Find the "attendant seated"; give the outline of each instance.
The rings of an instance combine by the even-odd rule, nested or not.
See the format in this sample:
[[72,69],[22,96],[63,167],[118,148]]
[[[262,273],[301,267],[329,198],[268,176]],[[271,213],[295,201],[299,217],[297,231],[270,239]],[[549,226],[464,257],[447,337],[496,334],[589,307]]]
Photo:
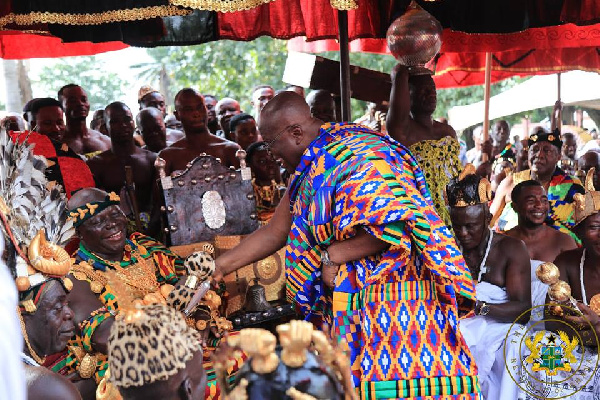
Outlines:
[[41,98],[32,104],[31,115],[36,122],[36,131],[11,133],[13,140],[24,141],[35,145],[33,151],[35,155],[46,157],[47,165],[45,174],[50,186],[60,185],[69,199],[72,193],[80,189],[95,186],[94,178],[89,168],[83,159],[64,142],[65,128],[62,105],[56,100],[51,98]]
[[142,148],[158,154],[163,149],[172,144],[172,142],[168,142],[166,138],[166,131],[167,129],[164,120],[160,111],[152,107],[141,109],[136,118],[137,127],[144,141],[144,145]]
[[[151,107],[160,111],[163,119],[167,118],[167,109],[164,96],[158,91],[147,85],[143,85],[138,92],[138,103],[140,107],[140,110]],[[180,129],[175,129],[167,126],[167,133],[166,131],[167,140],[172,143],[178,141],[184,137],[183,131]]]
[[528,180],[517,184],[511,193],[512,205],[518,216],[518,225],[505,233],[524,242],[528,250],[531,267],[531,277],[532,311],[531,322],[536,323],[535,330],[543,329],[543,324],[537,323],[543,319],[543,307],[539,307],[545,303],[548,286],[540,281],[536,275],[536,270],[539,265],[545,262],[552,262],[561,252],[578,248],[572,237],[554,229],[545,224],[550,207],[545,190],[539,182],[532,180]]
[[531,307],[531,285],[529,259],[526,249],[522,241],[504,235],[495,233],[489,227],[491,216],[488,206],[491,194],[490,181],[475,174],[475,168],[471,165],[467,165],[459,177],[448,184],[447,193],[453,230],[462,249],[463,255],[472,275],[477,281],[476,287],[477,303],[475,307],[476,317],[461,320],[460,329],[476,362],[483,395],[486,400],[516,398],[509,395],[517,386],[504,372],[503,342],[512,323],[517,322],[524,324],[530,319],[528,311]]
[[[107,191],[126,194],[130,206],[131,214],[138,210],[143,230],[148,230],[151,212],[153,207],[152,192],[155,180],[155,172],[154,163],[156,159],[156,154],[136,146],[133,137],[135,128],[132,114],[130,110],[123,102],[113,102],[105,108],[105,121],[111,140],[111,149],[101,153],[88,161],[88,164],[96,182],[96,186]],[[125,167],[130,166],[132,170],[132,187],[128,186]],[[130,218],[135,221],[134,216]]]
[[260,136],[257,131],[257,127],[255,119],[249,114],[242,113],[231,118],[230,123],[230,132],[236,143],[238,143],[243,150],[247,150],[250,145],[258,141]]
[[515,185],[526,180],[537,180],[543,186],[546,191],[550,207],[548,217],[546,221],[547,225],[559,231],[570,235],[577,241],[576,237],[571,231],[573,224],[573,201],[575,194],[584,192],[579,180],[565,173],[558,165],[560,158],[562,143],[557,133],[548,133],[539,131],[528,138],[528,164],[530,168],[507,176],[500,184],[491,206],[492,213],[499,216],[496,228],[501,231],[507,231],[515,227],[518,222],[518,217],[514,208],[509,206],[511,202],[511,193]]
[[239,146],[233,142],[210,134],[207,125],[207,113],[202,96],[195,89],[187,88],[182,90],[175,96],[175,116],[183,123],[185,138],[178,141],[171,146],[160,152],[159,156],[166,161],[165,171],[168,176],[174,171],[186,169],[188,163],[203,153],[219,158],[226,167],[233,166],[239,169],[239,161],[236,156]]
[[[207,256],[200,255],[196,259],[200,261],[185,265],[184,260],[153,239],[140,233],[134,233],[127,238],[126,231],[127,219],[119,207],[120,199],[113,193],[109,194],[99,189],[82,189],[74,195],[69,204],[76,229],[81,241],[75,255],[75,264],[72,269],[73,289],[70,296],[71,305],[75,313],[75,322],[81,326],[74,343],[88,352],[106,355],[108,350],[108,339],[114,320],[113,316],[118,313],[120,305],[119,295],[108,281],[109,277],[108,272],[114,271],[119,282],[123,284],[134,302],[146,304],[165,303],[182,311],[193,294],[200,278],[205,279],[215,268]],[[208,382],[207,390],[211,398],[218,398],[219,393],[216,381],[213,379]],[[206,325],[202,328],[205,338],[210,332],[211,325]],[[219,326],[224,326],[222,317],[217,319]],[[103,375],[105,371],[100,369],[98,373]],[[215,343],[213,338],[206,343]],[[195,275],[197,279],[193,279],[188,275]]]
[[86,124],[86,120],[89,114],[90,106],[86,92],[80,86],[73,84],[69,84],[62,87],[58,93],[58,99],[61,103],[66,115],[66,125],[65,136],[63,141],[78,154],[90,158],[97,154],[110,148],[110,139],[106,136],[99,132],[88,128]]
[[[545,309],[546,327],[549,331],[556,332],[560,335],[560,331],[565,331],[570,336],[570,340],[574,340],[586,347],[577,346],[572,353],[576,358],[578,365],[576,372],[558,371],[553,380],[561,383],[553,386],[553,396],[580,400],[595,399],[600,393],[600,384],[597,372],[598,354],[598,340],[596,335],[598,319],[591,314],[587,307],[591,308],[597,315],[600,310],[598,304],[600,289],[600,280],[596,278],[600,275],[600,250],[598,246],[600,227],[600,205],[597,201],[600,192],[595,191],[592,175],[594,171],[589,172],[585,184],[586,194],[576,196],[575,214],[574,218],[575,226],[574,230],[581,240],[582,248],[565,251],[556,258],[555,263],[560,272],[560,279],[569,285],[571,296],[579,303],[583,303],[583,307],[578,305],[584,312],[584,315],[590,315],[590,319],[577,317],[572,309],[566,308],[559,310],[552,306]],[[533,377],[543,382],[547,379],[538,373]],[[552,299],[550,296],[545,303],[551,303]],[[562,321],[567,322],[574,325],[566,325]]]
[[[184,315],[165,305],[155,304],[131,309],[122,309],[121,314],[112,325],[108,345],[111,380],[118,389],[123,400],[176,400],[205,400],[205,394],[207,377],[203,367],[202,339],[198,331],[188,326]],[[154,342],[154,346],[147,345]]]
[[247,152],[246,160],[252,172],[253,177],[252,184],[253,185],[258,217],[261,222],[268,222],[273,215],[277,207],[285,192],[285,185],[282,183],[279,163],[275,159],[264,142],[256,142],[248,147]]

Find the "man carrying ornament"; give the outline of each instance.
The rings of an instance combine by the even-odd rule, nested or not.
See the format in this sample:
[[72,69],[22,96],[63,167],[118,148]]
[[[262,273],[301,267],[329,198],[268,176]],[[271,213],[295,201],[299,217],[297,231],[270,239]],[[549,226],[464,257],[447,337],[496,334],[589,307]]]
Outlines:
[[282,160],[286,168],[292,175],[289,187],[269,224],[250,235],[237,247],[217,259],[217,278],[269,255],[286,245],[287,296],[305,317],[319,328],[330,326],[334,336],[349,343],[353,386],[363,398],[407,398],[425,395],[448,399],[469,399],[480,398],[476,366],[457,326],[460,311],[471,311],[475,301],[473,282],[454,239],[435,211],[420,169],[408,150],[387,136],[359,125],[344,123],[325,123],[311,116],[310,110],[303,98],[292,92],[281,92],[261,110],[260,130],[271,152]]
[[[189,307],[201,285],[208,285],[206,280],[214,270],[214,263],[211,256],[203,252],[194,253],[185,261],[155,240],[140,233],[134,233],[128,238],[126,234],[127,219],[119,206],[120,200],[117,195],[93,188],[80,190],[69,201],[70,215],[81,241],[75,256],[75,264],[72,269],[73,288],[70,299],[78,329],[74,346],[86,352],[94,352],[105,358],[108,350],[107,343],[111,327],[119,310],[119,296],[109,279],[110,272],[115,273],[115,280],[126,288],[128,294],[136,305],[162,303],[187,313],[191,318],[188,322],[204,332],[204,341],[208,349],[216,345],[216,341],[207,337],[212,329],[221,332],[231,329],[230,324],[218,314],[220,299],[215,292],[209,290],[201,303],[203,307],[199,314],[192,314]],[[218,398],[219,392],[213,378],[208,383],[206,390],[208,398]],[[102,377],[106,370],[99,370],[95,373]],[[210,371],[210,364],[205,368]]]

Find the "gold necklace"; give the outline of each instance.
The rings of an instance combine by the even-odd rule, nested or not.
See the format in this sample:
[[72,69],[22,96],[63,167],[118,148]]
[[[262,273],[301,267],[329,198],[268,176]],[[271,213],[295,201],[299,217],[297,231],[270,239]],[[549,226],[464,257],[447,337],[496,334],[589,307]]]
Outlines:
[[46,357],[40,358],[37,354],[33,349],[29,341],[29,339],[26,330],[25,324],[19,308],[17,306],[17,314],[19,318],[22,332],[24,339],[30,354],[35,361],[41,366],[45,363],[46,359]]

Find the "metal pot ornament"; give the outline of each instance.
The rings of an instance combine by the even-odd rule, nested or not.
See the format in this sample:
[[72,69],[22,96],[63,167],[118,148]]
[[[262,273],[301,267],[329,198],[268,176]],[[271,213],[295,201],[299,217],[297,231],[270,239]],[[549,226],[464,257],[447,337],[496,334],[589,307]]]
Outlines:
[[414,1],[412,1],[404,14],[396,19],[389,27],[387,33],[387,43],[390,51],[398,61],[402,65],[409,67],[409,71],[412,75],[433,74],[430,70],[425,67],[425,64],[435,57],[440,50],[442,42],[441,37],[443,29],[440,23],[433,16],[423,9]]

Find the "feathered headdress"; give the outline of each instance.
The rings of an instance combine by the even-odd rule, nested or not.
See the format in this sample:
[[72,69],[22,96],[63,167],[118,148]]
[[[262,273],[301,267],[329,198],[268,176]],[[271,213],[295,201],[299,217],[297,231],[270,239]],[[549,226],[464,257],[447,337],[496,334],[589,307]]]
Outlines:
[[600,210],[600,192],[596,191],[593,182],[593,177],[595,173],[595,168],[591,168],[588,172],[585,181],[585,194],[578,193],[574,195],[575,210],[574,211],[574,217],[576,226],[588,217],[599,212]]
[[51,279],[60,279],[67,290],[71,288],[71,282],[65,278],[71,267],[71,259],[62,247],[74,234],[73,224],[67,218],[66,198],[60,187],[48,188],[48,182],[45,176],[46,160],[33,154],[33,147],[25,141],[18,143],[13,142],[7,132],[3,130],[0,133],[0,217],[2,221],[2,231],[5,236],[9,251],[7,263],[15,278],[20,297],[20,307],[28,312],[35,312],[36,304],[45,283]]

